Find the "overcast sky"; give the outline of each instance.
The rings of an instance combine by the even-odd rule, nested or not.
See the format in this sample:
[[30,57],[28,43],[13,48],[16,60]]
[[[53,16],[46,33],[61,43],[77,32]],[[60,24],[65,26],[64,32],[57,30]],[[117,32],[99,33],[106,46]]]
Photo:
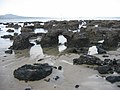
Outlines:
[[0,15],[7,14],[12,14],[24,16],[28,16],[49,17],[120,17],[120,0],[0,0]]

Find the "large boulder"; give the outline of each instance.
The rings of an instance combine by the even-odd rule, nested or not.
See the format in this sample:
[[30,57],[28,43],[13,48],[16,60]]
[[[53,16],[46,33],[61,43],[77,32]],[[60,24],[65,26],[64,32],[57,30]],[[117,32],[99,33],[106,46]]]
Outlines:
[[19,50],[25,49],[30,47],[34,45],[35,44],[30,43],[29,41],[29,37],[25,34],[19,34],[21,35],[14,36],[14,40],[13,44],[10,48],[10,49]]
[[105,39],[104,37],[103,48],[104,48],[108,50],[109,49],[118,47],[119,38],[120,38],[118,33],[114,31],[109,31],[106,35]]
[[73,59],[73,64],[78,65],[84,64],[91,65],[102,65],[103,63],[104,62],[97,57],[90,55],[81,55],[79,58]]
[[54,32],[50,32],[45,34],[44,34],[42,38],[40,43],[42,47],[50,47],[56,45],[58,45],[58,41],[59,43],[58,39],[58,35]]
[[52,66],[50,66],[46,63],[44,64],[37,64],[31,65],[27,64],[29,65],[25,65],[21,67],[20,67],[13,72],[15,73],[13,73],[15,78],[19,79],[20,80],[31,81],[40,80],[48,76],[52,73]]
[[69,34],[64,34],[64,35],[67,39],[67,47],[74,47],[78,48],[85,47],[89,46],[89,42],[90,42],[88,37],[83,33],[74,33],[66,32]]

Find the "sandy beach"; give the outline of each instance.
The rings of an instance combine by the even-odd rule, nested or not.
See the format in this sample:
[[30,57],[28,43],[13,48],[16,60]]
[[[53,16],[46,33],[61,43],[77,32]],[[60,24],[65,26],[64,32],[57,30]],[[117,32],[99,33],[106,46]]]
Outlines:
[[[22,55],[22,57],[19,57],[20,53],[16,54],[1,56],[0,65],[0,90],[25,90],[25,88],[30,87],[31,89],[32,90],[119,90],[119,88],[114,84],[112,84],[108,82],[101,77],[97,71],[86,67],[87,66],[81,65],[73,65],[72,59],[77,58],[81,55],[75,54],[67,54],[59,56],[48,55],[44,55],[41,53],[37,54],[39,55],[34,54],[37,53],[35,49],[38,46],[35,46],[32,48],[35,53],[29,53],[32,55],[30,57],[27,53],[27,52]],[[48,79],[50,78],[50,82],[46,82],[44,79],[37,81],[32,81],[25,83],[27,82],[17,80],[13,75],[13,71],[19,67],[26,64],[41,63],[45,63],[47,62],[51,65],[58,66],[62,66],[62,70],[60,70],[54,69],[52,74],[49,76],[45,78]],[[119,54],[120,50],[119,48],[117,51],[110,51],[108,52],[109,58],[119,58],[120,56]],[[57,76],[61,77],[57,80],[54,80],[54,78]],[[102,55],[94,55],[102,59]],[[39,59],[42,58],[43,60],[38,62],[37,60]],[[78,89],[74,87],[77,85],[79,85]]]

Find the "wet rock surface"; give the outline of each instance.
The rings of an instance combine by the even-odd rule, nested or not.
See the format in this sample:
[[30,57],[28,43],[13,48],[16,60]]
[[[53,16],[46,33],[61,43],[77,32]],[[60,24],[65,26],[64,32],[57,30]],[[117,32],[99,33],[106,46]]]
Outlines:
[[119,82],[120,82],[120,76],[108,76],[107,78],[106,76],[106,80],[112,83]]
[[6,39],[8,39],[6,38],[13,39],[13,36],[11,35],[4,35],[0,37]]
[[26,36],[26,34],[21,34],[16,36],[15,35],[13,44],[10,48],[10,49],[19,50],[25,49],[30,47],[34,45],[35,44],[33,44],[29,42],[29,38],[30,37]]
[[14,32],[14,30],[10,29],[8,29],[7,32]]
[[91,65],[100,65],[104,62],[102,61],[98,58],[94,56],[90,55],[81,55],[79,58],[73,59],[73,64],[76,65],[86,64]]
[[50,66],[46,63],[44,64],[39,64],[29,65],[25,65],[15,70],[13,74],[14,74],[14,77],[20,80],[31,81],[40,80],[48,76],[52,73],[52,67]]
[[10,54],[14,53],[13,52],[12,50],[6,50],[5,53]]
[[101,74],[107,74],[115,72],[120,73],[120,64],[118,62],[120,61],[118,60],[112,59],[114,60],[109,59],[105,59],[102,66],[97,67],[96,70],[99,70],[97,71]]

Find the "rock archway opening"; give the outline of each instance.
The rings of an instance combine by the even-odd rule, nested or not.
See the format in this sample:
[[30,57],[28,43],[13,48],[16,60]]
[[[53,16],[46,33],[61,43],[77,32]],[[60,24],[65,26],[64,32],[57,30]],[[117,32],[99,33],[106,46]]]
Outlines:
[[67,43],[67,39],[63,36],[65,35],[59,35],[58,38],[58,42],[59,40],[58,45],[59,43],[58,48],[59,52],[60,52],[64,51],[67,47],[66,48],[65,43]]

